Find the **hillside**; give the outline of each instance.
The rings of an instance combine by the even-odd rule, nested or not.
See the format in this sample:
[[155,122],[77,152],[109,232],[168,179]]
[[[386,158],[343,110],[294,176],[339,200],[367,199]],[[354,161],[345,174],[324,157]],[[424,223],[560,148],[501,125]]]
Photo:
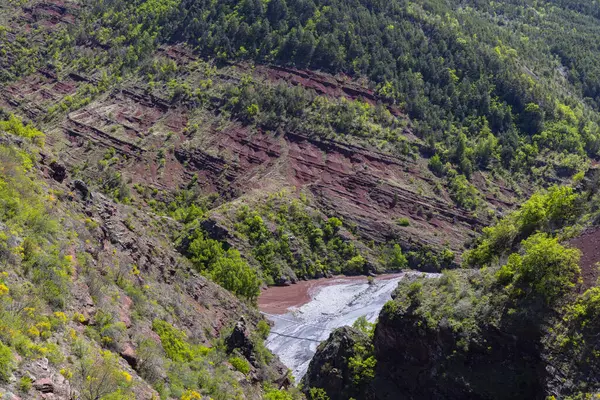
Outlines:
[[[592,179],[600,147],[600,9],[597,4],[572,0],[488,2],[484,1],[232,0],[213,2],[198,0],[11,0],[0,3],[0,261],[0,393],[28,398],[114,399],[129,398],[301,398],[280,362],[263,346],[269,327],[254,305],[262,287],[337,274],[373,274],[409,268],[464,278],[492,261],[472,256],[491,229],[533,194],[554,185],[575,185],[581,209],[566,220],[554,221],[563,229],[578,221],[569,238],[584,251],[581,261],[586,289],[595,285],[595,227],[593,193],[585,197],[579,185]],[[400,316],[385,309],[374,335],[379,335]],[[449,295],[440,319],[460,301]],[[530,233],[512,237],[513,252]],[[537,227],[555,236],[557,226]],[[506,260],[500,257],[492,265],[498,269]],[[387,382],[400,378],[376,375]],[[470,269],[451,272],[462,264]],[[375,343],[375,351],[389,351]]]
[[445,270],[439,277],[418,277],[402,280],[391,301],[386,304],[375,327],[361,326],[337,330],[320,347],[303,382],[308,387],[323,388],[332,399],[355,398],[393,399],[402,398],[461,398],[478,399],[501,398],[592,398],[597,395],[600,385],[597,379],[597,281],[598,277],[596,227],[585,229],[590,221],[598,222],[597,172],[575,190],[569,187],[554,187],[545,192],[535,194],[517,210],[485,230],[476,247],[464,254],[463,270]]

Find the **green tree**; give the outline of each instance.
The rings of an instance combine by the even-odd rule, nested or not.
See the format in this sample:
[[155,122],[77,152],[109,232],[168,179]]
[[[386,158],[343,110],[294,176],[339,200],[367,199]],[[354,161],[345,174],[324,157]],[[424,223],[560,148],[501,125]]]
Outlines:
[[349,272],[356,273],[363,273],[364,271],[364,267],[366,263],[366,261],[361,255],[357,255],[348,260],[347,263],[347,269]]
[[444,173],[444,166],[438,154],[436,154],[429,160],[428,165],[429,169],[436,175],[441,177]]
[[533,292],[541,296],[549,303],[553,302],[559,297],[574,287],[580,276],[580,269],[578,264],[580,255],[579,249],[564,247],[559,243],[557,238],[552,238],[544,233],[538,233],[522,242],[522,254],[516,253],[511,254],[507,263],[498,271],[497,276],[500,282],[507,286],[513,294],[517,295]]
[[316,388],[312,387],[314,388],[310,388],[308,393],[307,396],[309,400],[330,400],[330,398],[327,394],[325,390],[321,388]]
[[196,268],[200,271],[209,270],[216,260],[223,256],[224,252],[222,248],[222,244],[218,241],[209,238],[205,238],[204,234],[198,229],[195,234],[195,239],[190,244],[187,251],[190,259]]
[[246,298],[251,301],[255,301],[260,292],[260,281],[258,277],[257,272],[244,261],[237,250],[233,249],[229,249],[224,256],[216,260],[209,275],[215,281],[228,290],[239,296]]
[[368,321],[365,316],[361,316],[352,324],[353,328],[357,329],[364,333],[370,337],[372,337],[373,336],[376,324]]
[[401,248],[399,244],[394,244],[392,247],[388,247],[382,251],[382,262],[386,269],[391,270],[399,270],[405,268],[408,264],[407,258],[403,253]]

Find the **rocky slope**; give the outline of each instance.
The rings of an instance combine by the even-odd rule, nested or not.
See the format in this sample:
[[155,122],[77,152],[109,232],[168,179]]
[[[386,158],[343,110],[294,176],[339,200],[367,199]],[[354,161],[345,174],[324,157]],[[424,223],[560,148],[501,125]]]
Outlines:
[[[597,363],[594,353],[598,346],[597,308],[596,255],[596,225],[598,200],[594,174],[590,173],[576,194],[568,187],[536,195],[493,227],[486,230],[477,247],[465,254],[465,266],[484,265],[480,268],[445,271],[439,278],[415,277],[401,281],[394,297],[383,309],[372,338],[367,343],[372,346],[376,365],[371,370],[366,388],[346,380],[344,390],[359,394],[355,398],[372,399],[415,398],[461,398],[484,399],[519,398],[584,398],[600,391],[595,374]],[[322,344],[310,367],[312,374],[305,382],[324,389],[333,399],[340,388],[330,388],[326,382],[346,374],[364,373],[352,361],[358,350],[343,350],[341,344],[351,340],[354,335],[340,329]],[[545,215],[531,226],[530,212],[534,210]],[[548,213],[555,201],[561,204],[560,215]],[[326,366],[336,362],[335,372]]]
[[[48,224],[60,223],[60,231],[50,231],[48,239],[57,253],[33,253],[26,243],[34,243],[34,235],[26,225],[22,232],[17,224],[2,239],[2,286],[0,335],[5,344],[17,347],[17,353],[2,353],[1,392],[5,398],[51,399],[94,398],[117,392],[140,399],[182,396],[189,384],[173,382],[168,386],[157,383],[181,378],[181,371],[173,375],[179,359],[171,351],[169,345],[174,339],[158,327],[167,325],[167,332],[181,332],[177,352],[201,347],[203,356],[194,356],[195,369],[217,377],[216,385],[204,387],[203,391],[217,398],[260,398],[264,382],[278,388],[289,385],[286,368],[264,348],[255,330],[258,323],[268,326],[255,309],[195,272],[187,260],[177,253],[168,234],[177,227],[175,221],[146,214],[129,206],[117,203],[70,176],[52,154],[10,134],[3,133],[0,139],[3,172],[20,174],[19,168],[7,163],[14,150],[32,152],[35,165],[30,173],[32,181],[24,185],[21,197],[13,200],[38,204],[25,189],[32,183],[42,198],[40,206],[48,215]],[[64,258],[70,264],[68,274],[51,277],[41,286],[36,274],[50,267],[36,264],[43,259],[48,263],[54,262],[51,257]],[[227,356],[239,352],[249,363],[249,370],[242,374],[229,364]],[[61,291],[48,297],[45,293],[53,282],[62,286]],[[10,250],[15,243],[25,243],[22,256]],[[30,264],[30,257],[40,257],[36,263]]]
[[[366,27],[384,51],[341,60],[355,51],[356,39],[337,46],[328,34],[314,42],[334,7],[310,5],[298,19],[277,2],[221,2],[215,12],[201,11],[218,3],[162,0],[139,1],[27,0],[0,3],[0,193],[4,195],[0,217],[0,312],[0,381],[6,397],[67,398],[73,393],[85,399],[136,398],[252,398],[302,395],[293,390],[279,392],[290,383],[282,365],[263,347],[268,327],[252,305],[261,285],[282,284],[339,273],[369,274],[406,268],[433,271],[458,267],[464,250],[482,228],[511,210],[537,187],[570,181],[575,172],[583,172],[599,147],[597,115],[578,87],[561,74],[564,68],[553,51],[527,54],[529,37],[508,30],[459,29],[468,11],[401,3],[390,12],[403,21]],[[559,377],[538,371],[540,336],[548,337],[535,319],[506,327],[494,319],[482,321],[470,354],[454,356],[465,338],[440,322],[421,333],[426,309],[383,313],[372,350],[352,358],[349,346],[323,346],[329,354],[344,353],[335,363],[335,389],[346,395],[488,396],[491,389],[505,395],[543,390],[572,391]],[[291,25],[303,24],[318,56],[309,64],[282,61],[286,24],[275,27],[264,46],[243,42],[272,22],[276,5]],[[365,373],[372,369],[369,352],[374,352],[379,362],[374,377],[381,391],[365,391],[369,384],[342,371],[343,358]],[[492,360],[506,366],[511,374],[494,376],[490,389],[480,384],[480,372],[494,373]],[[480,26],[506,26],[485,9],[477,10]],[[369,21],[385,4],[370,8],[361,3],[359,21]],[[329,385],[314,367],[310,385]],[[527,378],[522,389],[506,383],[520,374]],[[593,347],[575,350],[576,360],[584,360]],[[586,290],[598,274],[584,270]],[[405,348],[404,339],[422,337],[417,346]],[[239,287],[241,275],[252,285],[252,292]],[[325,63],[329,73],[304,68]],[[465,273],[456,278],[464,283],[478,277]],[[595,253],[585,257],[585,266],[597,262]],[[412,380],[390,388],[410,372]],[[586,249],[586,235],[573,245]],[[565,358],[559,368],[576,370]],[[210,281],[228,286],[237,297]],[[271,54],[258,57],[259,47]],[[433,384],[443,382],[446,392]]]
[[327,392],[332,400],[337,400],[361,397],[366,395],[354,384],[353,375],[348,366],[349,359],[355,355],[355,346],[370,346],[370,340],[367,335],[360,331],[350,327],[343,327],[332,332],[328,340],[320,344],[307,372],[302,382],[307,388],[322,388]]

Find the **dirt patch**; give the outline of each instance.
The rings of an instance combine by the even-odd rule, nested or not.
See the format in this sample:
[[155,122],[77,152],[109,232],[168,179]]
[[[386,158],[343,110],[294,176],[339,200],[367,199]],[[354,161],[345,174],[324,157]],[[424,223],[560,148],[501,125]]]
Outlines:
[[595,285],[600,275],[597,263],[600,262],[600,227],[595,227],[586,231],[576,238],[572,239],[569,243],[572,247],[578,248],[582,253],[580,261],[581,272],[583,280],[581,291],[583,291]]

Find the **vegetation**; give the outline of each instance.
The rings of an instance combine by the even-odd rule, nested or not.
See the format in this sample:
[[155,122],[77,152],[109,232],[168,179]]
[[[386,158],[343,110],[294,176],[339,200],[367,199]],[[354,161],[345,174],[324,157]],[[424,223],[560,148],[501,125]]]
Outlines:
[[243,358],[234,356],[234,357],[229,358],[229,363],[238,371],[244,374],[248,374],[250,371],[250,364]]
[[[58,50],[59,58],[83,70],[92,68],[68,46],[74,38],[89,39],[108,50],[99,49],[94,65],[105,65],[112,74],[120,75],[145,63],[158,44],[184,40],[196,47],[200,54],[215,57],[220,60],[245,59],[368,76],[381,96],[400,105],[417,123],[418,133],[438,151],[438,157],[453,164],[467,177],[473,169],[490,167],[499,162],[506,168],[525,172],[545,150],[593,155],[598,149],[597,87],[594,80],[598,73],[594,56],[587,53],[585,43],[594,43],[598,35],[594,14],[573,2],[536,3],[529,1],[524,5],[508,2],[500,4],[472,1],[465,5],[428,0],[416,3],[398,1],[372,4],[335,1],[327,4],[278,0],[271,3],[227,1],[218,5],[208,2],[197,3],[190,0],[164,0],[131,4],[123,0],[94,4],[81,27],[52,45]],[[289,118],[302,118],[306,96],[300,89],[268,88],[259,95],[251,86],[236,87],[229,103],[235,114],[247,121],[259,120],[261,124],[272,127]],[[372,130],[359,115],[370,108],[358,102],[343,102],[320,112],[336,131],[360,136]],[[173,98],[180,99],[193,94],[190,86],[173,81]],[[168,77],[175,69],[170,64],[162,64],[153,77]],[[507,23],[497,24],[494,15],[503,15]],[[345,122],[338,117],[348,112],[355,115]],[[572,94],[568,95],[558,87],[567,84]],[[11,50],[21,54],[25,51],[12,45]]]
[[204,235],[201,230],[197,230],[194,234],[195,238],[191,242],[187,250],[189,256],[195,267],[200,271],[225,288],[237,295],[253,302],[257,299],[259,293],[260,283],[257,272],[242,259],[239,252],[234,249],[224,250],[221,243],[212,239],[205,239]]
[[566,248],[559,244],[556,238],[550,238],[545,234],[541,233],[532,236],[522,242],[523,254],[514,253],[508,258],[508,262],[497,273],[499,282],[519,292],[524,291],[523,295],[528,296],[528,290],[543,296],[549,303],[573,288],[580,274],[580,269],[578,265],[580,254],[579,250]]
[[[178,320],[178,314],[162,307],[164,295],[153,295],[154,281],[140,278],[143,273],[136,265],[121,265],[116,252],[107,253],[109,267],[85,250],[95,242],[93,233],[99,224],[65,203],[73,195],[50,189],[39,179],[37,158],[44,136],[29,125],[21,123],[16,117],[10,116],[0,129],[3,138],[0,151],[0,260],[0,380],[8,387],[13,384],[10,377],[28,366],[31,361],[46,358],[49,362],[49,371],[59,371],[80,394],[81,398],[90,400],[136,398],[141,377],[163,397],[179,398],[205,396],[220,400],[238,398],[243,390],[226,365],[230,357],[220,338],[213,338],[214,348],[210,349],[163,319]],[[225,286],[242,280],[238,295],[256,298],[258,285],[257,274],[249,275],[254,281],[245,280],[236,264],[249,268],[236,250],[217,247],[212,279],[223,280]],[[78,285],[88,287],[93,302],[99,306],[92,316],[67,312],[71,308],[73,288]],[[253,333],[261,368],[265,368],[272,356],[262,343],[270,327],[263,321],[259,333]],[[136,370],[126,367],[118,353],[131,341],[135,341]],[[130,299],[132,307],[131,326],[124,323],[119,308],[124,295]],[[11,390],[31,395],[32,384],[27,375],[21,375]],[[160,340],[135,336],[132,329],[147,329],[151,327]],[[234,281],[227,281],[232,271],[236,272]],[[131,230],[136,228],[135,222],[130,222]]]
[[[243,0],[78,0],[53,8],[51,21],[33,2],[11,1],[0,4],[0,80],[4,95],[0,116],[0,381],[9,386],[14,371],[41,357],[76,387],[83,399],[105,400],[135,397],[140,375],[163,398],[236,399],[255,389],[271,399],[296,398],[292,392],[272,389],[263,370],[249,390],[230,366],[247,376],[252,368],[244,357],[228,351],[212,327],[194,313],[212,307],[193,297],[202,289],[197,272],[222,286],[253,307],[262,286],[340,273],[354,274],[401,270],[411,266],[433,270],[455,267],[462,256],[463,270],[445,270],[439,279],[404,280],[383,315],[395,319],[411,314],[425,333],[447,330],[456,336],[457,352],[468,352],[473,345],[485,348],[485,327],[528,326],[583,365],[600,353],[594,341],[598,296],[595,286],[575,293],[581,282],[578,252],[565,241],[598,220],[598,200],[585,171],[600,154],[600,11],[597,3],[576,0],[516,1]],[[274,140],[294,135],[322,146],[357,147],[410,165],[427,166],[423,179],[431,188],[401,182],[419,194],[454,200],[465,220],[492,220],[495,211],[538,188],[530,199],[486,229],[464,254],[454,254],[440,238],[431,246],[403,248],[392,237],[386,243],[363,242],[350,220],[299,193],[249,194],[238,202],[240,188],[230,182],[228,171],[245,167],[223,142],[211,139],[235,128]],[[54,173],[52,149],[46,149],[42,126],[54,148],[65,154],[62,131],[87,154],[104,153],[78,165],[68,165],[70,184],[77,178],[114,200],[94,204],[69,186],[42,180]],[[113,104],[97,101],[126,95],[149,108],[181,111],[181,120],[166,118],[155,124],[136,112],[112,111]],[[372,347],[360,345],[348,362],[355,385],[365,387],[373,380],[377,364]],[[213,181],[189,175],[187,151],[221,162]],[[252,339],[261,369],[272,357],[263,344],[270,326],[254,321]],[[411,218],[389,219],[403,235],[417,233],[424,213],[420,209]],[[83,114],[97,114],[107,126],[77,126]],[[278,67],[297,68],[294,85],[277,78]],[[160,175],[180,174],[191,182],[174,189]],[[130,258],[134,252],[160,261],[145,269]],[[133,349],[137,354],[132,369],[117,356]],[[214,219],[227,230],[227,235],[214,234],[205,224]],[[321,83],[304,84],[316,69],[328,73]],[[554,331],[547,337],[531,316],[540,316]],[[187,261],[163,251],[174,240]],[[123,237],[130,233],[151,237],[141,246]],[[139,180],[142,173],[163,184],[159,190]],[[371,336],[374,328],[361,318],[356,327]],[[23,378],[13,385],[28,393],[32,383]],[[313,387],[307,397],[325,400],[326,394]],[[89,309],[70,314],[73,305],[85,301]],[[152,330],[159,338],[141,338],[135,333]],[[128,172],[132,159],[145,162]],[[111,212],[127,214],[117,223]],[[574,186],[549,185],[570,180]],[[511,201],[504,201],[504,192],[513,192]]]
[[521,205],[519,209],[513,212],[493,226],[485,228],[477,246],[463,255],[465,264],[471,266],[484,266],[496,261],[510,251],[514,249],[515,245],[536,231],[552,232],[570,223],[583,213],[580,197],[568,186],[552,186],[547,191],[543,191],[533,194],[531,198]]
[[[327,273],[338,273],[358,274],[363,273],[366,260],[359,253],[351,242],[342,239],[340,232],[343,225],[343,221],[333,216],[327,219],[301,201],[284,192],[270,196],[264,205],[251,210],[247,204],[230,212],[230,217],[233,221],[233,229],[239,237],[248,243],[252,258],[260,269],[262,279],[257,278],[255,270],[242,260],[238,251],[234,249],[224,250],[224,244],[206,237],[201,229],[197,229],[187,238],[188,244],[186,250],[187,255],[197,268],[228,289],[242,297],[254,300],[257,296],[261,280],[268,284],[272,284],[281,279],[288,279],[295,276],[308,278],[321,276]],[[400,251],[395,260],[389,260],[388,268],[399,269],[407,263]],[[277,226],[274,231],[267,228],[267,224]]]
[[13,356],[11,349],[4,344],[0,344],[0,380],[3,382],[7,382],[11,376],[13,367],[14,367]]
[[[370,383],[375,376],[376,361],[372,344],[366,346],[358,342],[354,345],[353,354],[348,360],[348,365],[354,384],[358,387],[364,387]],[[353,327],[363,332],[372,340],[375,328],[375,324],[368,322],[364,316],[359,318],[354,322]]]

